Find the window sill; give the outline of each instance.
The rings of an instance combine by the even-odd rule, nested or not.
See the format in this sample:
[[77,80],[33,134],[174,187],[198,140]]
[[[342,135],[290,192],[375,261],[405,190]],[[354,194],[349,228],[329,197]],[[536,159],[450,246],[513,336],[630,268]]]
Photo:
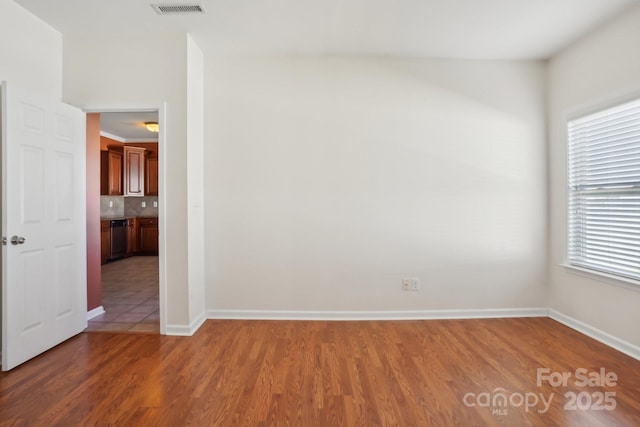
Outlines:
[[588,278],[598,280],[605,283],[623,287],[629,289],[640,292],[640,281],[632,279],[616,276],[609,274],[571,265],[565,262],[560,265],[569,273]]

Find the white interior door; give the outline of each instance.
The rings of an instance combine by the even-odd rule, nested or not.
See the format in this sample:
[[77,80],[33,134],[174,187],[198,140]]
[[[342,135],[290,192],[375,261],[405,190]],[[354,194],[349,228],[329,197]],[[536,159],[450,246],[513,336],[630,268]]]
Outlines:
[[86,240],[85,115],[81,110],[47,98],[2,83],[2,370],[9,370],[86,329]]

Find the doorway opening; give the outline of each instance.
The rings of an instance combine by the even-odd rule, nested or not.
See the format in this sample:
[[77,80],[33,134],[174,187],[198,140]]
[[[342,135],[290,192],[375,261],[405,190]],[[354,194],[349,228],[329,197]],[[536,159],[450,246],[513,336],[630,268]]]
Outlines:
[[[87,201],[88,247],[96,247],[99,240],[99,268],[95,252],[92,259],[88,259],[87,291],[88,309],[88,327],[85,331],[147,333],[161,333],[160,285],[159,226],[160,211],[160,142],[158,125],[161,121],[159,110],[129,110],[125,111],[103,111],[87,114]],[[88,168],[99,163],[99,173]],[[96,183],[99,174],[99,189]],[[99,228],[99,239],[95,237]]]

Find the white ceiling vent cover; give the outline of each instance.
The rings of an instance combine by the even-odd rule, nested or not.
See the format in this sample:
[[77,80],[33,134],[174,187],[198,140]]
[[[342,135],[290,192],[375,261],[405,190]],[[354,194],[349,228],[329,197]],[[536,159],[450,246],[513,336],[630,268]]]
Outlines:
[[177,4],[151,4],[152,8],[160,15],[171,14],[200,13],[205,13],[205,8],[200,4],[196,3],[186,4],[188,3]]

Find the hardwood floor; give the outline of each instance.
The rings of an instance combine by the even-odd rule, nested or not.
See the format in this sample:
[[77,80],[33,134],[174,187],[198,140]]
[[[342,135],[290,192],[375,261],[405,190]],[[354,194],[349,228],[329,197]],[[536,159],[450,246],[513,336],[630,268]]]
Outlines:
[[[546,318],[471,320],[330,322],[292,321],[207,321],[193,337],[173,337],[145,334],[82,334],[8,373],[0,374],[0,423],[4,426],[188,426],[493,426],[640,426],[640,362]],[[606,371],[608,385],[580,386],[580,367],[591,373]],[[566,386],[537,382],[537,368],[547,368],[552,379],[564,372],[572,373]],[[570,401],[564,393],[581,393],[575,410],[563,409]],[[616,407],[612,410],[588,409],[597,403]],[[602,402],[598,393],[615,393]],[[504,392],[507,401],[493,398]],[[551,402],[547,409],[540,399]],[[611,374],[618,376],[614,385]]]
[[91,319],[88,323],[87,332],[99,332],[138,332],[159,333],[159,269],[157,256],[135,256],[111,262],[102,266],[102,303],[106,313]]

